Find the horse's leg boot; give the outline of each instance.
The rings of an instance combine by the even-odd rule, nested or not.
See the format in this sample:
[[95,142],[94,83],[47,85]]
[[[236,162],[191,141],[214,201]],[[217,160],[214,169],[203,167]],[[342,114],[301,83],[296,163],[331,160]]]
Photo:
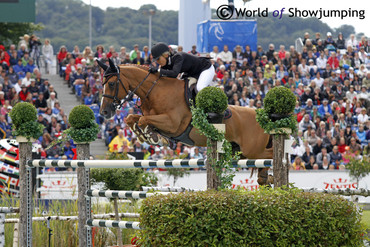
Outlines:
[[142,131],[138,126],[137,123],[133,123],[135,124],[133,125],[132,130],[136,135],[140,143],[148,142],[147,141],[147,140]]
[[145,127],[143,132],[145,136],[150,143],[154,145],[157,145],[159,142],[159,137],[157,133],[153,131],[153,130],[149,125]]

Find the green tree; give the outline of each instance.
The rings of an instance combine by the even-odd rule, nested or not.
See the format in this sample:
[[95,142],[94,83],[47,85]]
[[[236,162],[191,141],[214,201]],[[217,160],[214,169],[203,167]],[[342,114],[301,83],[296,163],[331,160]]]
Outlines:
[[24,34],[32,35],[35,31],[39,31],[44,28],[42,24],[24,23],[0,23],[0,41],[7,47],[11,44],[18,44],[21,36],[22,38]]

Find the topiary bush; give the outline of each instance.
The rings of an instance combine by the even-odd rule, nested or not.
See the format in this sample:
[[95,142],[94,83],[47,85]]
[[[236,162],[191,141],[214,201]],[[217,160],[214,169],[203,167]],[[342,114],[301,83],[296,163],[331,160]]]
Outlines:
[[12,120],[12,122],[15,127],[15,128],[19,128],[22,124],[29,122],[36,121],[37,119],[37,109],[31,104],[27,102],[21,102],[16,104],[13,108],[10,113],[10,116]]
[[80,105],[73,108],[69,115],[69,122],[71,126],[72,127],[77,129],[90,128],[91,126],[91,120],[95,122],[95,118],[94,113],[88,106],[84,105]]
[[269,90],[264,99],[264,107],[265,111],[269,114],[280,114],[285,115],[289,114],[293,112],[296,104],[296,97],[288,88],[281,86],[277,87],[275,87],[270,90]]
[[141,246],[262,246],[266,247],[279,246],[362,246],[364,228],[361,224],[361,210],[352,203],[339,196],[316,193],[304,193],[297,189],[261,189],[257,191],[226,191],[218,192],[214,191],[194,192],[166,195],[159,195],[148,198],[143,201],[140,211],[140,226],[144,229],[138,233],[141,238]]
[[10,117],[11,117],[14,129],[13,130],[13,135],[17,136],[21,136],[26,137],[30,142],[30,138],[37,139],[41,136],[43,132],[44,126],[36,121],[37,119],[37,111],[35,107],[31,104],[26,102],[20,102],[15,105],[10,113]]
[[75,142],[80,143],[85,143],[94,141],[96,139],[99,132],[99,125],[95,121],[95,117],[93,112],[88,106],[84,105],[80,105],[73,108],[69,116],[69,122],[72,127],[64,132],[67,136],[71,137]]
[[206,87],[199,92],[196,97],[196,107],[201,109],[206,113],[216,113],[221,114],[227,109],[228,105],[228,99],[226,95],[220,88],[212,87]]

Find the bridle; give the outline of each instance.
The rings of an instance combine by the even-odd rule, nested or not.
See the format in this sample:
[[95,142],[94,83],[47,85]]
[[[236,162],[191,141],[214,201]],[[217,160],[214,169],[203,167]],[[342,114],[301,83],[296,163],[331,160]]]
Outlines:
[[[127,90],[124,84],[120,78],[120,68],[117,66],[115,66],[115,71],[107,73],[105,73],[103,77],[105,78],[105,80],[102,85],[103,87],[107,83],[112,90],[114,86],[114,96],[113,96],[106,94],[101,95],[105,97],[112,99],[113,101],[110,106],[114,108],[114,109],[121,108],[123,104],[124,104],[128,101],[132,100],[134,95],[139,88],[144,83],[151,73],[149,71],[148,73],[145,77],[136,87],[132,92],[129,88]],[[141,107],[148,96],[156,84],[160,77],[157,77],[159,78],[152,82],[152,86],[151,87],[146,94],[145,98],[144,98],[139,106],[136,102],[136,104],[138,108],[142,108]],[[121,84],[126,93],[126,97],[124,99],[120,100],[118,97],[119,89],[119,85]],[[110,78],[114,77],[115,75],[118,79],[115,81],[108,82]]]

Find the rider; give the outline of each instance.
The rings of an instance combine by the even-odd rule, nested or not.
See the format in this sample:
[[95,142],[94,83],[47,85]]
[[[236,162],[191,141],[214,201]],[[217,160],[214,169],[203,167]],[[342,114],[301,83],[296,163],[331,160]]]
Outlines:
[[169,48],[167,44],[160,42],[153,46],[151,50],[151,53],[153,57],[153,61],[157,62],[161,66],[157,67],[152,66],[149,70],[151,73],[155,73],[159,72],[161,76],[176,78],[180,73],[184,73],[188,77],[193,77],[198,79],[197,86],[196,85],[197,92],[206,87],[209,86],[212,81],[215,74],[215,70],[209,58],[203,57],[194,56],[194,55],[182,52],[172,53]]

